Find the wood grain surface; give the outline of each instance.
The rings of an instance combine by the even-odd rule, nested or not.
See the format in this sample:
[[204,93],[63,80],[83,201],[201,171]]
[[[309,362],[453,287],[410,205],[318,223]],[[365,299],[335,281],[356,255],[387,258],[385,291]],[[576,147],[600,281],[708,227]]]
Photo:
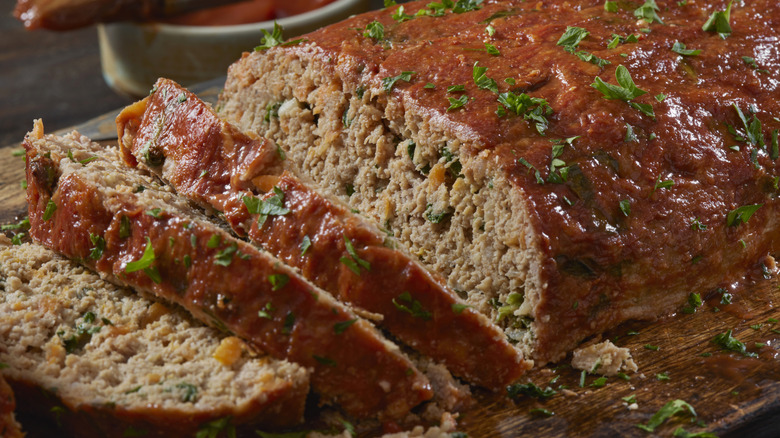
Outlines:
[[[501,394],[488,394],[475,390],[475,405],[461,413],[460,429],[473,437],[511,437],[515,436],[556,437],[580,436],[607,437],[619,436],[642,437],[654,435],[635,427],[646,422],[666,403],[677,399],[685,401],[695,408],[697,416],[674,417],[655,430],[658,436],[672,436],[679,426],[690,432],[709,431],[720,437],[780,437],[780,322],[780,310],[775,305],[780,302],[780,291],[776,279],[746,278],[745,284],[728,305],[721,304],[721,294],[716,291],[693,291],[701,294],[705,303],[692,314],[679,313],[656,321],[628,323],[603,336],[619,346],[629,348],[640,369],[627,380],[611,376],[600,387],[597,375],[583,375],[569,366],[567,361],[531,371],[521,383],[532,382],[542,388],[552,388],[556,393],[545,400],[524,396],[512,400]],[[25,194],[21,184],[24,177],[24,162],[18,145],[0,148],[0,224],[14,223],[26,215]],[[711,341],[715,336],[728,330],[747,346],[749,351],[758,353],[758,358],[750,358],[734,353],[725,352]],[[29,430],[30,438],[51,436],[52,431],[44,427],[43,431]],[[637,409],[629,409],[623,398],[636,397]]]

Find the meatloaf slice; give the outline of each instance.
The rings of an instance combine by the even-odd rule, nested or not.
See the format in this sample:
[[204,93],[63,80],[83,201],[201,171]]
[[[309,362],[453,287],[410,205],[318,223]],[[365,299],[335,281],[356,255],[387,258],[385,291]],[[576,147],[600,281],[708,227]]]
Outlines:
[[385,226],[435,271],[447,276],[450,286],[467,294],[469,303],[502,325],[507,336],[537,362],[556,361],[584,339],[632,318],[648,319],[677,309],[691,292],[703,293],[738,282],[778,246],[777,205],[780,60],[780,9],[774,0],[699,2],[618,2],[617,11],[606,11],[602,0],[538,1],[488,0],[481,2],[413,2],[357,16],[306,35],[303,40],[246,54],[232,66],[217,109],[223,118],[274,140],[285,152],[291,169]]
[[[186,311],[165,306],[107,282],[94,273],[37,244],[12,245],[4,238],[0,243],[0,282],[4,290],[0,297],[0,361],[8,366],[2,372],[20,392],[20,405],[29,411],[46,414],[55,406],[59,422],[80,436],[127,436],[129,430],[148,431],[144,436],[191,437],[210,423],[229,417],[230,427],[287,427],[301,423],[309,387],[309,372],[294,363],[255,355],[237,338],[227,336],[194,320]],[[47,403],[41,404],[40,394],[47,394]]]
[[66,137],[44,136],[42,125],[39,121],[24,142],[27,154],[28,204],[32,238],[70,258],[76,259],[110,279],[181,305],[199,319],[225,331],[233,333],[273,356],[288,359],[312,370],[311,384],[324,401],[340,405],[346,412],[359,417],[378,416],[383,419],[397,419],[431,395],[429,383],[395,344],[387,340],[368,322],[360,318],[326,292],[309,283],[287,265],[243,241],[236,239],[195,210],[184,200],[134,169],[122,165],[118,150],[102,147],[75,133]]
[[[160,78],[150,96],[126,108],[117,119],[121,147],[126,163],[135,166],[139,163],[158,174],[180,194],[222,212],[235,231],[301,271],[304,276],[342,300],[369,312],[379,314],[378,325],[420,352],[444,364],[455,374],[470,382],[494,389],[502,389],[517,379],[530,366],[488,318],[467,306],[445,286],[442,277],[432,275],[372,224],[339,202],[316,193],[292,175],[282,171],[284,163],[272,141],[251,138],[218,118],[208,105],[172,81]],[[485,361],[496,365],[485,368]]]

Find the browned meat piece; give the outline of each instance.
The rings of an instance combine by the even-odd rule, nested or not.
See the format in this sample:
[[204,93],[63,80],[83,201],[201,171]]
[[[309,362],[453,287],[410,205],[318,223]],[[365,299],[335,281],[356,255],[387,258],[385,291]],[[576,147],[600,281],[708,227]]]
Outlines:
[[[274,144],[264,139],[252,139],[218,118],[208,105],[170,80],[160,79],[149,97],[125,109],[117,119],[120,141],[126,162],[134,166],[140,162],[172,184],[179,193],[222,212],[234,230],[301,271],[304,276],[341,299],[367,311],[381,315],[378,324],[420,352],[442,362],[455,374],[473,383],[499,390],[515,380],[530,366],[487,318],[464,304],[443,282],[401,251],[387,247],[387,236],[345,207],[316,193],[289,173],[280,174],[283,162]],[[265,209],[272,206],[278,209],[269,213]]]
[[275,141],[286,152],[288,168],[386,226],[454,288],[469,292],[467,302],[494,318],[514,342],[538,363],[559,360],[585,338],[596,335],[628,319],[650,319],[681,308],[692,291],[704,294],[739,282],[780,247],[777,132],[780,127],[780,7],[775,0],[740,2],[704,2],[617,2],[616,11],[605,11],[604,0],[489,0],[448,5],[417,1],[357,16],[304,36],[303,41],[247,54],[232,66],[218,106],[221,117]]
[[329,294],[306,281],[290,267],[244,241],[238,240],[192,209],[186,201],[160,186],[137,170],[120,165],[118,151],[103,147],[75,134],[66,138],[43,135],[41,124],[26,137],[29,217],[33,239],[96,270],[116,282],[134,287],[183,306],[196,317],[224,331],[231,332],[275,357],[286,358],[312,369],[312,385],[325,401],[338,404],[348,413],[359,417],[378,416],[383,419],[397,419],[408,413],[410,409],[432,396],[429,383],[395,345],[384,338],[371,324],[357,316]]

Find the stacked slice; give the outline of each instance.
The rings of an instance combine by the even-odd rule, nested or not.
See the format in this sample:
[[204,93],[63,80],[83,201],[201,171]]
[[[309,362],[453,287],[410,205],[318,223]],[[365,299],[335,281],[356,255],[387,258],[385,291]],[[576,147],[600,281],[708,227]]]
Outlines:
[[76,134],[65,137],[44,136],[42,125],[38,123],[26,139],[29,214],[33,239],[72,259],[78,259],[107,278],[181,305],[198,318],[244,339],[252,345],[276,357],[288,359],[313,370],[311,384],[324,401],[337,403],[348,413],[359,417],[378,416],[384,420],[403,417],[414,406],[431,397],[430,384],[396,346],[379,334],[373,326],[279,260],[231,235],[193,208],[183,199],[161,186],[137,170],[121,166],[115,150],[98,145]]

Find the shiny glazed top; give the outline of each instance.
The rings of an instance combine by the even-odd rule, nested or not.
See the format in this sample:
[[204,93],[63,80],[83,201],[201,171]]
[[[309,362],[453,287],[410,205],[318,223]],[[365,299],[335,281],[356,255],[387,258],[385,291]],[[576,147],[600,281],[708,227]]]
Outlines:
[[[414,2],[363,15],[307,35],[308,42],[282,49],[303,55],[313,52],[349,86],[383,87],[382,80],[411,72],[394,83],[386,98],[401,100],[406,111],[416,111],[445,133],[464,141],[459,152],[466,173],[469,160],[480,154],[523,194],[539,237],[536,243],[545,260],[542,276],[550,292],[543,295],[533,315],[550,323],[536,329],[538,346],[577,342],[571,339],[609,327],[622,320],[673,310],[688,292],[704,292],[740,277],[780,244],[775,220],[778,188],[777,135],[780,122],[780,8],[771,0],[734,2],[728,18],[732,33],[724,35],[702,29],[713,13],[728,9],[728,1],[697,2],[657,1],[657,10],[647,3],[618,1],[616,12],[607,11],[603,0],[544,1],[484,1],[471,11],[459,13],[446,4],[440,17],[427,2]],[[500,117],[499,92],[545,99],[551,109],[546,130],[540,135],[534,123],[506,108]],[[647,92],[628,101],[607,98],[593,85],[597,78],[615,86],[618,66],[624,67],[638,88]],[[584,29],[588,34],[568,51],[559,41],[570,26]],[[484,78],[478,87],[475,66],[488,68],[483,75],[495,82],[492,92]],[[739,219],[740,207],[760,205],[751,217]],[[465,96],[462,106],[453,109],[452,102]],[[464,91],[447,91],[460,84]]]

